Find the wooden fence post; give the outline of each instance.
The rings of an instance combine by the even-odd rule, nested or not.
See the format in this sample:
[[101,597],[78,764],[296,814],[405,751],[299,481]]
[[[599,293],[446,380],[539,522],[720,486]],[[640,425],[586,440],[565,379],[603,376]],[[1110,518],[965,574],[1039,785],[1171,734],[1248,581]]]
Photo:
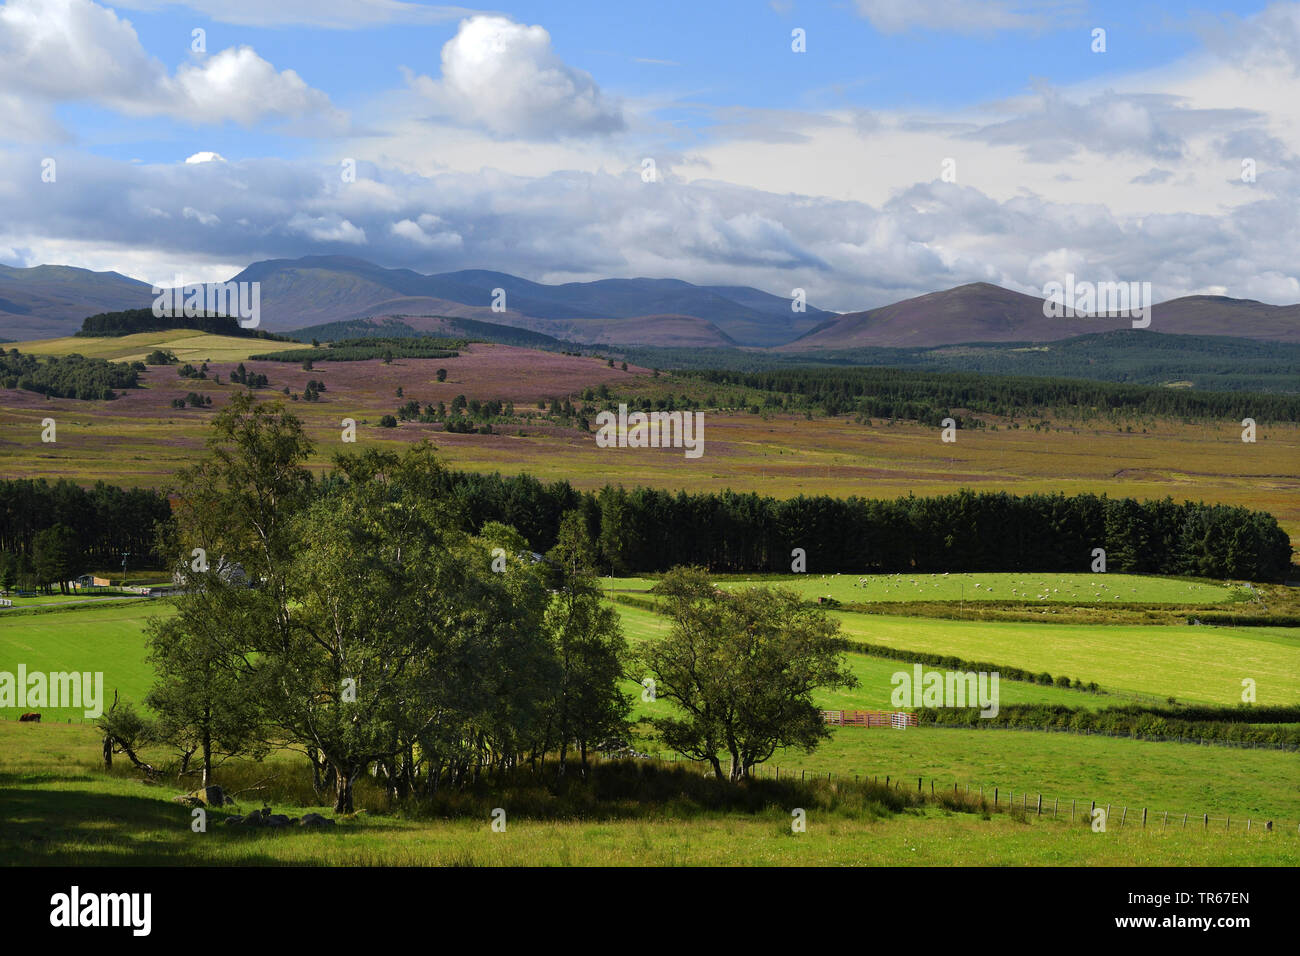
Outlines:
[[1203,822],[1204,828],[1208,829],[1208,812],[1204,816],[1204,820]]
[[1042,808],[1042,797],[1040,792],[1037,797],[1037,811],[1036,815],[1041,816]]
[[1142,813],[1142,827],[1145,829],[1147,821],[1147,808],[1144,807]]
[[1123,826],[1126,818],[1127,807],[1125,806],[1123,809],[1121,820],[1121,827]]
[[1053,818],[1057,817],[1059,809],[1059,796],[1055,801],[1053,812]]
[[1072,797],[1071,806],[1071,821],[1074,822],[1076,814],[1076,800]]
[[996,786],[994,791],[995,801],[995,808],[998,804],[998,797],[999,791]]

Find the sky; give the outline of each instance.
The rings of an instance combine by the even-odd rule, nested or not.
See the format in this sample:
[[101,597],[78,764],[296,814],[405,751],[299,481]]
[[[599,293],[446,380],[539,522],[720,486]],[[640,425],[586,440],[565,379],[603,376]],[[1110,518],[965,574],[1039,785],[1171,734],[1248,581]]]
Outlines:
[[257,259],[340,254],[425,273],[494,268],[546,283],[641,275],[805,294],[817,307],[850,312],[977,280],[1038,295],[1053,280],[1152,282],[1154,300],[1215,293],[1276,303],[1300,302],[1300,3],[1168,3],[1055,0],[749,0],[507,3],[483,9],[392,0],[9,0],[0,6],[0,264],[69,264],[165,284],[226,279]]

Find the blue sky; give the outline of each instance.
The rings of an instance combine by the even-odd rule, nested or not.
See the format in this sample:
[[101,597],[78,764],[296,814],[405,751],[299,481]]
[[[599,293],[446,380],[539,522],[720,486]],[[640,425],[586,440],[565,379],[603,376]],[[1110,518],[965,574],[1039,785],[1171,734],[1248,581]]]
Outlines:
[[[1030,292],[1067,271],[1156,284],[1158,297],[1209,291],[1282,302],[1300,300],[1300,230],[1293,202],[1300,170],[1300,3],[1133,3],[1062,0],[842,0],[835,2],[506,3],[484,10],[387,0],[7,0],[0,8],[0,202],[0,261],[18,266],[55,261],[154,279],[177,274],[222,279],[256,258],[338,252],[427,272],[466,267],[496,268],[547,281],[641,274],[749,284],[784,293],[797,284],[825,308],[852,309],[978,279]],[[33,174],[47,158],[58,162],[59,179],[33,189]],[[338,166],[350,158],[361,172],[359,183],[339,183]],[[193,29],[206,30],[206,53],[190,52]],[[805,31],[807,52],[791,51],[793,29]],[[1092,51],[1093,29],[1105,29],[1105,53]],[[640,174],[647,159],[656,163],[653,183]]]

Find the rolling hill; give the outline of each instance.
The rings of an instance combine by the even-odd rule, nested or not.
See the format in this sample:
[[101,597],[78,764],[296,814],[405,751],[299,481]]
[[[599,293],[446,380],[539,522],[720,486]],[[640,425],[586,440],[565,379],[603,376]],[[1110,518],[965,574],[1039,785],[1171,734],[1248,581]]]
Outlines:
[[66,266],[45,265],[28,268],[17,268],[0,265],[0,336],[13,340],[40,338],[71,334],[80,328],[82,320],[88,315],[121,309],[149,307],[153,300],[150,285],[114,272],[98,272]]
[[[860,312],[849,313],[826,320],[796,340],[780,347],[780,351],[794,352],[871,347],[899,348],[1001,342],[1052,342],[1087,334],[1132,329],[1131,319],[1099,316],[1054,318],[1043,315],[1043,299],[984,283],[973,283]],[[1154,305],[1149,331],[1190,335],[1223,335],[1260,340],[1300,342],[1300,305],[1274,306],[1254,301],[1211,296],[1187,296]]]
[[[610,279],[549,285],[494,271],[474,269],[427,276],[408,269],[388,269],[360,259],[342,256],[314,256],[297,259],[277,259],[255,262],[227,281],[261,283],[262,328],[274,332],[389,315],[434,315],[496,323],[586,344],[665,344],[683,347],[747,346],[768,347],[790,341],[834,314],[810,306],[803,314],[791,311],[789,299],[748,287],[700,286],[674,279]],[[0,336],[22,340],[72,334],[87,314],[148,306],[152,300],[149,285],[112,273],[95,273],[56,265],[0,271]],[[493,311],[497,290],[503,290],[505,311]]]
[[[1130,319],[1098,317],[1054,318],[1043,316],[1043,299],[982,282],[926,294],[869,310],[838,315],[809,306],[805,313],[792,313],[789,300],[751,287],[697,285],[677,279],[609,279],[548,285],[497,271],[469,270],[427,275],[407,269],[390,269],[347,256],[316,256],[255,262],[230,280],[261,283],[262,329],[283,332],[396,316],[417,331],[428,331],[429,317],[487,323],[526,331],[568,343],[599,346],[704,349],[771,349],[790,355],[866,349],[912,349],[956,345],[1057,342],[1083,335],[1131,330]],[[72,334],[86,315],[150,305],[150,286],[116,273],[52,266],[17,269],[0,266],[0,338],[27,340]],[[1280,306],[1219,296],[1195,295],[1156,304],[1149,332],[1300,343],[1300,304]],[[494,300],[506,311],[493,311]]]

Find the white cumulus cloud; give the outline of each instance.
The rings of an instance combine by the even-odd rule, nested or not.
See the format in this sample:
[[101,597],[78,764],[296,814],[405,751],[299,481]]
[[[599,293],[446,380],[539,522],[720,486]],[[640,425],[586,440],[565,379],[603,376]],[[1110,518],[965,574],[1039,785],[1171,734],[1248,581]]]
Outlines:
[[408,73],[407,78],[413,89],[428,97],[454,118],[466,124],[481,127],[499,136],[543,139],[617,132],[626,126],[620,105],[605,95],[590,74],[565,64],[553,50],[549,32],[541,26],[526,26],[498,16],[474,16],[462,22],[456,35],[444,45],[441,55],[442,80]]
[[91,102],[132,116],[167,116],[197,124],[233,121],[247,125],[264,118],[326,116],[336,127],[343,117],[331,105],[327,95],[308,86],[294,70],[279,71],[247,45],[229,49],[180,66],[173,75],[144,49],[132,24],[109,9],[89,0],[11,0],[0,8],[0,88],[6,96],[21,97],[28,113],[47,117],[60,102]]

